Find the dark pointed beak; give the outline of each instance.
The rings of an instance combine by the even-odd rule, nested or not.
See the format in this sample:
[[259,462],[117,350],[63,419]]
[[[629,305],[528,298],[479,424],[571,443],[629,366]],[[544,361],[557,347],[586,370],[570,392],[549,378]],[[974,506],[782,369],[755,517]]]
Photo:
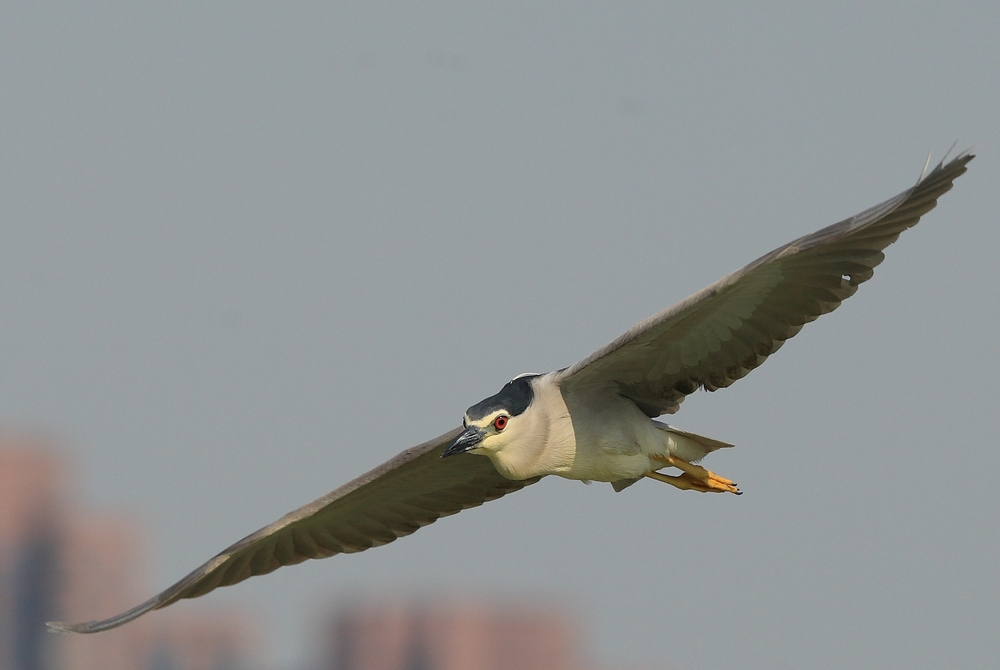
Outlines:
[[475,448],[482,441],[485,436],[485,431],[474,426],[469,426],[444,450],[441,456],[442,458],[465,452]]

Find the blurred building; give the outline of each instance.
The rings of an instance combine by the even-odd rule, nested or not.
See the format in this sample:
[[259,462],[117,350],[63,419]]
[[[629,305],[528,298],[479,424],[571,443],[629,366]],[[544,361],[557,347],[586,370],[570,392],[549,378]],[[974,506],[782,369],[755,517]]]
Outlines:
[[57,596],[58,561],[62,529],[60,523],[65,507],[65,474],[57,460],[49,454],[50,445],[37,438],[0,437],[0,670],[41,670],[50,667],[51,641],[45,633],[44,621],[58,613]]
[[[59,587],[59,620],[80,621],[108,617],[133,606],[148,595],[143,590],[145,571],[144,539],[137,522],[126,517],[90,514],[76,510],[68,519],[61,540]],[[132,625],[95,635],[53,635],[57,644],[55,669],[63,670],[93,670],[135,668],[147,668],[150,654],[149,621],[139,620]]]
[[321,667],[325,670],[580,670],[585,667],[580,651],[582,639],[575,620],[566,610],[536,603],[510,604],[478,600],[393,601],[380,604],[368,602],[343,609],[333,617],[328,629],[328,645]]
[[194,607],[185,611],[177,610],[165,612],[161,621],[156,623],[151,638],[151,659],[150,670],[244,670],[261,666],[256,660],[261,655],[260,630],[254,620],[231,610]]
[[209,615],[202,606],[186,607],[184,612],[150,614],[119,629],[86,636],[49,634],[43,622],[53,619],[79,621],[110,616],[135,605],[152,594],[147,577],[147,541],[137,521],[124,515],[95,514],[72,500],[66,467],[50,443],[36,437],[0,436],[0,670],[242,670],[258,667],[258,628],[245,616],[231,610],[216,610]]

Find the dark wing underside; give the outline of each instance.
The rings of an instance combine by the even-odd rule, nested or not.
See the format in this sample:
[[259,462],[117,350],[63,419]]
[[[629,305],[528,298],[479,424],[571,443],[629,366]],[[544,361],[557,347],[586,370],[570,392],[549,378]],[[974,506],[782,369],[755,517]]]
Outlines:
[[946,163],[942,162],[911,189],[871,209],[781,247],[662,312],[642,321],[609,345],[562,372],[560,383],[566,387],[617,385],[622,394],[633,399],[649,415],[675,411],[682,398],[700,388],[711,391],[728,386],[758,366],[807,323],[837,308],[843,300],[854,294],[859,284],[871,278],[884,257],[882,250],[897,239],[902,231],[915,225],[963,172],[973,156],[965,153]]
[[266,574],[283,566],[292,565],[311,559],[356,552],[391,542],[443,517],[497,498],[536,482],[538,478],[521,481],[508,480],[498,473],[488,458],[470,453],[442,459],[441,452],[462,430],[456,429],[418,446],[406,450],[380,466],[234,544],[166,590],[134,608],[109,619],[76,624],[52,622],[49,629],[66,632],[93,633],[117,627],[153,610],[167,606],[180,599],[199,597],[218,587],[231,585],[253,576]]

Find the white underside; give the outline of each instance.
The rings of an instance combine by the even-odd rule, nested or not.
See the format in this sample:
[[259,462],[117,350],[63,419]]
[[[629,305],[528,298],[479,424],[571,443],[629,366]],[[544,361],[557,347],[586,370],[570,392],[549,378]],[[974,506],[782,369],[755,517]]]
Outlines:
[[712,451],[732,445],[669,426],[649,418],[631,401],[610,390],[565,393],[545,375],[534,384],[535,397],[528,411],[512,419],[502,439],[474,451],[489,456],[499,471],[513,480],[551,474],[571,479],[610,482],[641,477],[648,472],[664,468],[664,463],[653,457],[669,455],[691,462],[699,461]]

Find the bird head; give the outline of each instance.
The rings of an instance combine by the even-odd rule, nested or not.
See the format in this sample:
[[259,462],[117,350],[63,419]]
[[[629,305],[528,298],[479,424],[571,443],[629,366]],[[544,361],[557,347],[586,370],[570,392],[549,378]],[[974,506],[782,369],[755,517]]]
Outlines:
[[442,458],[465,452],[472,452],[487,455],[495,454],[505,446],[517,440],[520,434],[528,428],[524,415],[531,405],[534,395],[532,380],[540,375],[534,374],[522,374],[510,381],[497,393],[468,408],[463,421],[465,429],[442,453]]

